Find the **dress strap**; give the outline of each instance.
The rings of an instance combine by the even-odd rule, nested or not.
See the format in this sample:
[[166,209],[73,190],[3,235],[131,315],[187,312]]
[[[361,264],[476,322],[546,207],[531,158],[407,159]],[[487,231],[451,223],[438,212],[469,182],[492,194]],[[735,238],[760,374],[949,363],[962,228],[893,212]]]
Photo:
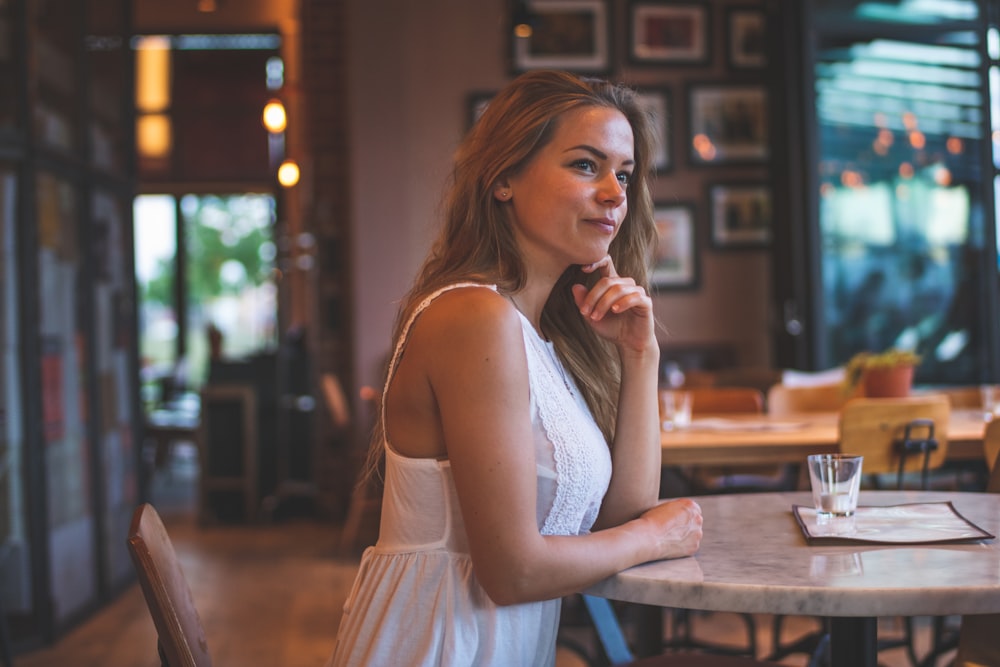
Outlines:
[[[383,433],[386,433],[385,425],[386,401],[389,386],[394,376],[408,339],[409,333],[416,319],[432,302],[442,294],[458,288],[471,287],[482,287],[496,291],[496,285],[476,282],[467,281],[452,284],[439,288],[427,296],[414,308],[401,330],[399,337],[396,342],[394,350],[388,369],[382,395],[380,417],[382,424]],[[389,438],[385,437],[386,443]]]

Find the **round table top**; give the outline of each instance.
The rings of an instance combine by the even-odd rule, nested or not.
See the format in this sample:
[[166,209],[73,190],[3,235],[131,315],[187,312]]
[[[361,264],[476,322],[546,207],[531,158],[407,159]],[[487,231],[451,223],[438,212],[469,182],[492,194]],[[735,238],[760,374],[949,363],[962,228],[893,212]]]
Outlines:
[[[587,592],[604,597],[667,607],[723,611],[847,617],[972,614],[1000,612],[1000,545],[996,539],[960,544],[809,546],[791,510],[794,504],[812,506],[810,492],[727,494],[695,497],[704,514],[704,538],[695,557],[649,563],[626,570],[591,587]],[[892,505],[908,503],[951,501],[959,513],[992,535],[1000,535],[1000,494],[903,491],[861,491],[859,505]]]

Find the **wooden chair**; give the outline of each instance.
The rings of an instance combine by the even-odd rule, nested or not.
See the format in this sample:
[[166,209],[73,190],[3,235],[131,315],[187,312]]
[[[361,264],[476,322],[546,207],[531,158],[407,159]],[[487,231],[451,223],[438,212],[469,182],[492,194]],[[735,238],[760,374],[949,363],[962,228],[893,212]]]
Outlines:
[[145,599],[157,633],[157,648],[163,667],[211,667],[212,663],[204,630],[189,587],[168,534],[159,515],[153,506],[147,503],[141,505],[134,511],[126,543]]
[[841,384],[829,384],[809,386],[794,386],[782,384],[775,384],[768,391],[766,401],[766,409],[769,414],[782,415],[815,412],[838,412],[851,397],[845,393]]
[[760,661],[750,657],[702,653],[669,653],[643,658],[636,658],[629,647],[624,633],[610,601],[596,596],[584,595],[584,602],[598,636],[602,649],[613,667],[778,667],[775,663]]
[[[994,419],[988,423],[985,430],[983,446],[985,462],[991,472],[989,481],[991,486],[995,480],[1000,482],[1000,476],[995,472],[997,459],[1000,454],[1000,419]],[[987,490],[993,492],[1000,492],[1000,489],[993,490],[988,486]]]
[[[355,553],[364,545],[360,539],[367,522],[377,523],[381,514],[382,498],[381,486],[368,476],[362,461],[360,476],[355,482],[348,504],[345,520],[338,545],[338,550],[341,554],[348,555]],[[322,379],[324,394],[334,423],[345,428],[351,417],[346,409],[346,397],[337,378],[328,374]],[[359,393],[360,399],[370,405],[375,419],[379,419],[380,402],[381,398],[376,391],[369,387],[364,387]]]
[[[958,651],[952,667],[980,667],[992,665],[1000,665],[1000,635],[997,631],[1000,626],[1000,614],[983,614],[981,615],[966,615],[962,617],[958,640]],[[991,472],[986,491],[990,493],[1000,493],[1000,466],[996,465],[997,457],[1000,452],[1000,420],[993,420],[987,426],[984,438],[984,455]]]
[[866,478],[871,479],[878,485],[881,476],[888,474],[896,475],[896,488],[903,488],[909,475],[920,473],[920,488],[928,488],[929,473],[943,465],[947,457],[948,427],[951,405],[947,396],[937,394],[899,398],[856,398],[848,402],[842,409],[839,426],[839,448],[842,453],[860,454],[864,456],[863,470]]
[[758,413],[763,412],[764,405],[763,394],[760,390],[748,387],[693,387],[688,389],[692,397],[692,415],[748,413]]
[[[694,493],[744,492],[793,490],[797,484],[798,469],[792,465],[730,466],[698,466],[689,473]],[[748,414],[758,414],[764,412],[764,395],[760,390],[748,387],[696,387],[689,390],[692,396],[692,416]]]
[[961,387],[957,387],[935,388],[934,393],[940,393],[948,397],[951,403],[953,409],[977,409],[982,407],[982,392],[979,386],[965,386]]

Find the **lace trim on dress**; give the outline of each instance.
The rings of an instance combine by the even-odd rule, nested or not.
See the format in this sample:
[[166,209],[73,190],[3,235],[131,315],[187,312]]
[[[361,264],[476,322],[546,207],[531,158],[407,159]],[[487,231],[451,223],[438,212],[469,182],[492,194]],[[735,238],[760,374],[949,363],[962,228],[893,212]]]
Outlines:
[[[589,455],[593,452],[595,432],[600,445],[605,447],[603,437],[591,420],[592,429],[587,433],[586,420],[581,420],[578,407],[572,392],[578,392],[574,382],[568,390],[564,385],[568,376],[561,372],[561,364],[549,352],[546,344],[522,314],[522,326],[525,330],[526,352],[534,357],[539,373],[529,373],[531,388],[540,398],[537,404],[542,427],[552,445],[557,479],[555,498],[541,530],[542,534],[576,534],[581,528],[580,504],[588,500],[592,486],[588,481],[598,475],[596,463],[601,457]],[[592,525],[597,513],[591,510],[583,519],[585,525]]]

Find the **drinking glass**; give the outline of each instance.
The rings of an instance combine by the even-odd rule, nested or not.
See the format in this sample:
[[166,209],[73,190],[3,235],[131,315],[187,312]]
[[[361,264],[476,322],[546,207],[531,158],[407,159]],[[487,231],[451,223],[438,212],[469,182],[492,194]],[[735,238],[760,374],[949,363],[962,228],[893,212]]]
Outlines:
[[835,454],[808,455],[808,463],[813,499],[818,518],[823,519],[852,516],[856,510],[862,473],[863,457],[858,455]]
[[691,410],[692,398],[690,392],[681,390],[666,389],[659,392],[660,403],[660,412],[663,429],[668,431],[688,428],[691,424]]

